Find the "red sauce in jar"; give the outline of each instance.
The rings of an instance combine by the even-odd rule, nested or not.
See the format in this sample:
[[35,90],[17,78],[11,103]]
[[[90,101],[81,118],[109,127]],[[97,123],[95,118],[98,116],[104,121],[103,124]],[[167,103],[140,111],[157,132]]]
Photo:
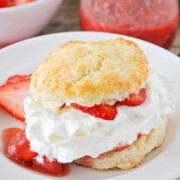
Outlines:
[[81,30],[94,31],[100,31],[116,33],[131,36],[145,40],[166,48],[170,48],[174,38],[178,25],[179,15],[178,4],[178,0],[142,0],[88,0],[81,0],[80,9],[80,24]]
[[15,137],[18,132],[22,131],[22,129],[16,128],[9,128],[4,130],[3,130],[2,134],[2,138],[4,154],[12,161],[17,164],[24,167],[34,171],[48,175],[59,177],[67,176],[70,172],[70,168],[69,168],[68,164],[62,164],[61,167],[61,173],[57,175],[51,174],[44,170],[40,167],[36,166],[30,161],[25,161],[17,159],[13,159],[8,156],[8,147],[10,140],[14,137]]

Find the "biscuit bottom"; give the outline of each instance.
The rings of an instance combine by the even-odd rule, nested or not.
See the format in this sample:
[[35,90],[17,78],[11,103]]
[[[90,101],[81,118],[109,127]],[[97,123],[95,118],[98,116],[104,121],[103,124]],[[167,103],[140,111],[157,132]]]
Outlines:
[[110,151],[102,154],[96,158],[85,158],[81,158],[75,161],[74,162],[79,165],[97,169],[99,170],[103,170],[118,169],[127,170],[136,167],[142,162],[146,155],[152,151],[154,149],[159,147],[163,142],[165,138],[167,123],[167,117],[163,115],[162,120],[163,118],[163,124],[160,128],[151,130],[151,132],[147,135],[143,135],[131,145],[128,148],[121,151],[115,152],[117,151]]

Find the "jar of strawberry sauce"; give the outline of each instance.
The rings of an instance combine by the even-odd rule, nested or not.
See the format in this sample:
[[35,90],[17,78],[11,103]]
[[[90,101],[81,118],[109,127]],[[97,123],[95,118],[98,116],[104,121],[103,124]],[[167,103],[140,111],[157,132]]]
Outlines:
[[100,31],[116,33],[131,36],[145,40],[153,43],[168,49],[171,45],[175,36],[178,25],[179,15],[179,9],[178,0],[81,0],[80,5],[80,26],[81,30],[90,31]]

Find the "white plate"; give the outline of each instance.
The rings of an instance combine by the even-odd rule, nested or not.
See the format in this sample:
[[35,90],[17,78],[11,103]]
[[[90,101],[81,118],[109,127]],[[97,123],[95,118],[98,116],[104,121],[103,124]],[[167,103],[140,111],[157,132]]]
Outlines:
[[[121,178],[124,180],[136,179],[141,180],[147,179],[156,180],[174,179],[180,176],[180,105],[180,93],[179,91],[176,110],[169,122],[167,136],[166,140],[163,146],[157,150],[153,151],[138,168],[128,171],[112,171],[102,172],[82,167],[76,165],[72,165],[71,172],[67,177],[61,178],[51,177],[28,170],[13,163],[6,158],[2,152],[2,142],[0,139],[0,180],[11,180],[12,178],[16,180],[39,180],[62,179],[68,180],[75,179],[92,179],[108,179],[117,180]],[[68,33],[62,33],[44,36],[31,39],[15,44],[4,49],[0,50],[0,83],[2,83],[10,76],[16,74],[25,74],[32,73],[37,67],[40,62],[60,44],[64,43],[71,40],[93,41],[118,37],[119,35],[105,33],[85,32],[70,32]],[[146,42],[132,38],[123,36],[128,39],[130,39],[138,43],[144,51],[148,58],[151,66],[158,71],[164,73],[173,79],[180,81],[180,59],[175,55],[161,48]],[[4,111],[0,109],[0,133],[4,128],[11,127],[23,127],[24,124],[14,119]]]

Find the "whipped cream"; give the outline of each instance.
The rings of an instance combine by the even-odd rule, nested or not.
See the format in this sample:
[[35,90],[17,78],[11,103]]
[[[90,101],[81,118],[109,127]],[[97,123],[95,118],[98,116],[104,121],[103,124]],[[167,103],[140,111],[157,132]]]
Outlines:
[[160,127],[163,122],[161,118],[162,115],[168,115],[172,110],[175,105],[176,89],[174,82],[172,82],[165,77],[156,73],[152,73],[149,78],[146,89],[147,96],[145,101],[142,105],[133,107],[125,106],[117,106],[118,113],[115,119],[112,121],[103,120],[82,112],[71,107],[67,108],[61,113],[58,115],[53,112],[49,109],[43,107],[30,97],[27,97],[24,102],[24,106],[26,117],[26,125],[25,132],[27,137],[30,142],[31,150],[37,152],[41,156],[45,155],[50,160],[56,159],[60,162],[64,163],[71,162],[86,155],[88,155],[94,158],[103,153],[111,150],[120,143],[123,145],[131,144],[136,140],[139,133],[144,134],[148,134],[152,129]]

